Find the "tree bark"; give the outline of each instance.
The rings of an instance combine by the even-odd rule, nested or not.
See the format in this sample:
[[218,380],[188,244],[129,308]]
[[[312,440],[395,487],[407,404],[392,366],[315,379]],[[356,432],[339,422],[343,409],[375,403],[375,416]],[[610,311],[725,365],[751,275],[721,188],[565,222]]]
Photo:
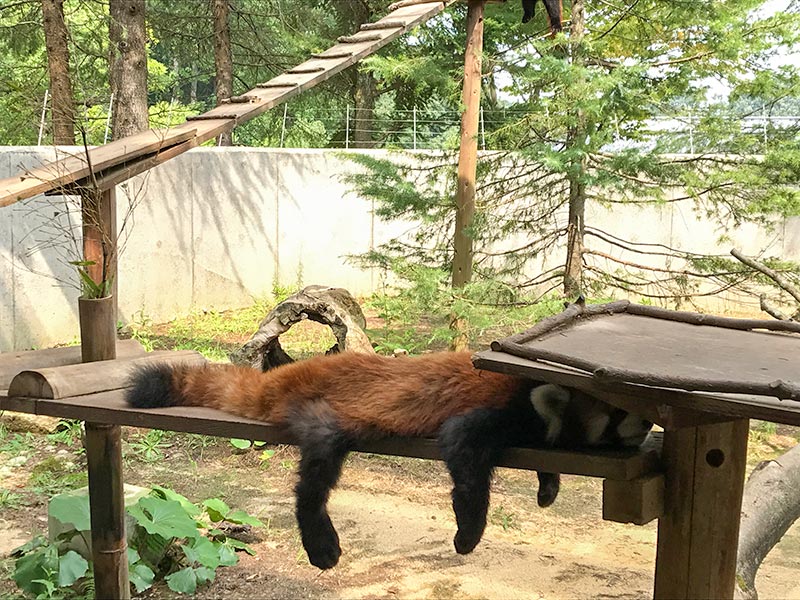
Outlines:
[[[462,100],[464,111],[462,115],[459,157],[457,172],[457,188],[455,198],[456,211],[454,237],[454,251],[452,269],[452,288],[459,288],[471,281],[473,262],[473,236],[469,230],[473,223],[475,208],[475,194],[476,188],[478,131],[480,110],[483,42],[485,0],[470,0],[468,6],[464,77]],[[452,344],[452,349],[458,351],[467,349],[466,322],[455,314],[451,320],[451,328],[455,334]]]
[[147,93],[147,70],[145,8],[145,0],[109,0],[110,71],[111,89],[113,94],[112,115],[112,139],[118,139],[131,135],[149,128]]
[[75,141],[74,135],[75,127],[75,115],[73,93],[69,68],[68,33],[64,17],[63,0],[42,0],[43,27],[45,37],[50,85],[52,124],[53,122],[53,144],[58,145],[73,145]]
[[372,73],[359,70],[356,74],[356,80],[354,96],[355,111],[353,125],[353,139],[352,148],[371,148],[375,145],[374,134],[374,115],[375,103],[378,95],[377,88],[377,83]]
[[[215,89],[217,105],[221,104],[223,100],[228,100],[232,94],[232,55],[229,22],[229,0],[211,0],[211,8],[213,17],[215,72]],[[232,146],[232,132],[225,132],[218,137],[218,146]]]
[[[584,227],[586,196],[586,187],[584,181],[587,165],[586,155],[582,155],[577,161],[572,164],[568,174],[569,186],[569,205],[567,229],[567,252],[564,276],[564,292],[567,297],[581,296],[583,284],[583,267]],[[572,23],[570,35],[570,42],[573,65],[578,66],[584,63],[581,46],[585,30],[584,0],[574,0],[572,4]],[[570,150],[585,144],[586,129],[585,116],[579,108],[576,114],[576,126],[568,133],[566,145]]]
[[760,463],[750,476],[745,486],[738,545],[736,597],[753,599],[758,597],[755,585],[756,572],[766,556],[800,515],[800,495],[797,491],[800,487],[800,444],[777,459]]

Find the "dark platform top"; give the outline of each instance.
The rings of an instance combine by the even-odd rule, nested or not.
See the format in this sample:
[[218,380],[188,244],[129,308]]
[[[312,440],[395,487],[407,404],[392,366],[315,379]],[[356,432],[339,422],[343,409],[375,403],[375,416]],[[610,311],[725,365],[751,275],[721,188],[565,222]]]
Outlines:
[[637,305],[625,302],[590,306],[572,305],[564,312],[541,322],[525,332],[492,343],[492,352],[478,353],[475,362],[478,367],[579,387],[588,391],[603,389],[607,394],[617,390],[646,397],[658,397],[658,402],[726,415],[755,418],[800,425],[800,323],[776,321],[725,318]]
[[[105,423],[264,441],[279,444],[294,444],[295,440],[285,428],[256,421],[209,408],[177,407],[144,410],[131,408],[124,402],[124,390],[114,390],[93,394],[57,399],[46,399],[0,396],[0,411],[4,410]],[[513,448],[505,451],[499,466],[583,475],[619,480],[629,480],[656,471],[660,468],[661,437],[656,435],[641,448],[622,451],[600,451],[574,452],[546,449]],[[356,451],[432,459],[441,459],[435,439],[390,437],[361,442],[355,447]]]

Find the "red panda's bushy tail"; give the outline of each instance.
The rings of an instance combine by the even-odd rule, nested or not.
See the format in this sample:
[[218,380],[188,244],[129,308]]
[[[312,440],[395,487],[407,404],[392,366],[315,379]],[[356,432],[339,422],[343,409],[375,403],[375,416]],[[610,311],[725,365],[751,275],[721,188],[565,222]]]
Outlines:
[[129,380],[125,398],[128,404],[135,408],[158,408],[186,404],[186,398],[181,397],[180,387],[175,380],[181,368],[166,364],[150,364],[136,368]]

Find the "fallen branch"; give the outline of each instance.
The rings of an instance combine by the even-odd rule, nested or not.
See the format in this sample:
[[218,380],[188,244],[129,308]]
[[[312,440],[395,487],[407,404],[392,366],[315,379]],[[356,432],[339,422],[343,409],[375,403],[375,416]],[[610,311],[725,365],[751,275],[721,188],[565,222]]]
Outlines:
[[364,315],[355,299],[345,289],[322,286],[309,286],[285,300],[272,309],[260,324],[258,330],[246,344],[230,355],[231,363],[254,367],[263,371],[295,361],[281,347],[278,337],[287,331],[295,324],[304,320],[311,320],[329,326],[337,342],[327,353],[346,351],[375,352],[363,330],[367,324]]
[[764,559],[800,515],[800,444],[777,459],[760,463],[751,474],[745,486],[738,544],[736,598],[753,599],[759,598],[755,587],[755,579],[757,571]]

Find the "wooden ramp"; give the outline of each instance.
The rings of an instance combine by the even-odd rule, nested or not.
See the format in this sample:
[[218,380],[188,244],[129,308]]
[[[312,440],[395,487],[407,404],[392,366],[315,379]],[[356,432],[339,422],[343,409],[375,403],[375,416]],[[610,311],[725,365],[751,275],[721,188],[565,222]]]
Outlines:
[[93,170],[92,186],[104,190],[162,163],[255,117],[328,79],[382,48],[390,42],[442,12],[453,0],[436,0],[398,7],[378,21],[363,25],[355,35],[341,37],[336,45],[278,76],[231,100],[174,128],[142,132],[89,150],[89,163],[83,153],[67,157],[7,179],[0,180],[0,208],[41,193],[76,193],[87,186]]

